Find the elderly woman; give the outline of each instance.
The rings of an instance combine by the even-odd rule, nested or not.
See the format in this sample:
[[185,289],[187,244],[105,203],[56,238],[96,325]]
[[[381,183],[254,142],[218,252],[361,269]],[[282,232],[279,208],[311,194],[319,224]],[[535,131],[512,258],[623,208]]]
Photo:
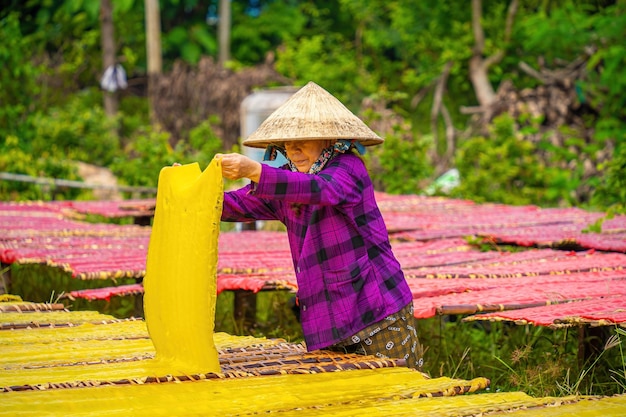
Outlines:
[[266,159],[273,159],[279,151],[287,158],[288,163],[280,168],[271,167],[236,153],[215,155],[221,159],[224,177],[233,180],[247,178],[252,182],[238,190],[225,192],[222,221],[280,220],[286,227],[298,286],[297,296],[303,333],[308,350],[325,349],[405,360],[408,367],[421,369],[423,358],[413,315],[412,296],[399,263],[392,253],[387,230],[375,199],[373,186],[363,161],[354,151],[363,152],[365,146],[380,144],[384,141],[326,90],[311,81],[268,117],[254,133],[244,141],[244,145],[266,148]]

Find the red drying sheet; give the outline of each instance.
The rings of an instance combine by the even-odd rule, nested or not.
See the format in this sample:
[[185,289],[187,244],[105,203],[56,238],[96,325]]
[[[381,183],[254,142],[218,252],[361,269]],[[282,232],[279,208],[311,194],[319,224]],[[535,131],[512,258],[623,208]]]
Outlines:
[[108,218],[135,217],[151,216],[154,212],[156,201],[153,197],[152,199],[137,199],[114,201],[95,200],[93,201],[60,201],[48,202],[46,204],[64,211],[69,214],[73,212],[77,214],[93,214]]
[[[592,251],[582,252],[571,252],[546,249],[537,249],[522,252],[510,253],[504,252],[496,256],[482,260],[441,266],[416,268],[405,268],[404,272],[410,278],[509,278],[556,274],[567,274],[576,272],[612,270],[620,270],[626,266],[626,254],[620,253],[605,253]],[[465,255],[460,254],[459,258]]]
[[470,201],[419,196],[391,196],[380,193],[377,197],[384,218],[391,235],[397,239],[422,241],[467,236],[481,236],[494,242],[527,246],[552,247],[571,247],[620,252],[626,252],[626,216],[619,216],[605,220],[602,226],[602,233],[584,233],[583,231],[598,220],[604,217],[604,213],[590,212],[575,208],[541,208],[534,206],[510,206],[499,204],[477,204]]
[[[495,230],[543,225],[558,224],[586,223],[590,221],[594,221],[601,217],[601,213],[589,213],[579,209],[544,209],[534,206],[511,206],[490,203],[478,204],[461,200],[439,200],[441,204],[422,199],[421,204],[410,205],[399,200],[393,202],[403,209],[396,208],[391,204],[381,204],[381,210],[390,231],[407,231],[409,236],[413,233],[419,237],[423,232],[434,231],[454,232],[456,230],[471,230],[475,232],[483,230]],[[407,202],[414,200],[408,197]]]
[[[145,273],[146,257],[151,228],[132,225],[96,224],[66,219],[63,214],[70,206],[84,204],[64,202],[30,204],[0,203],[0,261],[7,264],[16,263],[40,263],[69,272],[73,277],[81,279],[100,279],[126,277],[142,278]],[[220,259],[218,265],[222,272],[254,273],[289,270],[293,267],[285,232],[256,232],[222,233],[220,237]],[[92,213],[96,204],[106,204],[93,201]]]
[[88,300],[104,300],[109,301],[112,296],[120,296],[142,294],[144,291],[142,284],[131,284],[129,285],[122,285],[118,286],[94,289],[89,289],[73,291],[69,292],[68,298],[73,299],[80,298]]
[[[580,231],[600,217],[599,213],[588,213],[578,209],[543,209],[533,206],[516,207],[497,204],[477,204],[472,201],[420,196],[396,196],[378,193],[377,199],[390,230],[393,249],[407,276],[414,297],[417,317],[431,317],[436,314],[465,314],[481,311],[503,310],[607,295],[605,287],[617,292],[622,291],[617,281],[624,280],[620,272],[626,265],[626,253],[575,252],[550,249],[537,249],[517,253],[481,252],[466,243],[464,235],[481,235],[492,241],[508,241],[527,246],[553,246],[560,242],[574,242],[580,246],[624,252],[626,215],[605,221],[602,234],[585,234]],[[100,279],[118,277],[143,278],[150,228],[132,225],[95,224],[73,220],[65,214],[94,213],[112,217],[125,212],[121,202],[65,202],[61,203],[0,203],[0,259],[3,263],[36,262],[60,268],[81,279]],[[297,289],[286,233],[281,232],[245,231],[221,233],[219,238],[218,291],[230,290]],[[113,290],[104,290],[100,293],[90,290],[84,296],[105,298],[118,294]],[[147,209],[151,201],[137,201],[134,209]]]
[[408,279],[408,283],[412,293],[414,300],[418,300],[451,294],[459,294],[472,291],[486,290],[494,287],[494,283],[489,280],[450,279]]
[[240,275],[226,274],[218,274],[217,279],[217,293],[228,290],[244,290],[251,291],[255,293],[267,289],[297,291],[297,284],[295,274],[291,273],[279,273],[257,274]]
[[392,241],[392,249],[394,254],[400,263],[403,269],[407,270],[411,268],[434,267],[461,264],[497,258],[501,256],[498,252],[481,252],[469,245],[463,238],[454,238],[450,239],[443,239],[428,241]]
[[624,225],[611,229],[611,222],[607,225],[603,226],[603,233],[583,233],[582,230],[588,225],[586,224],[549,225],[519,228],[512,230],[491,231],[480,234],[498,243],[511,244],[522,246],[557,247],[572,247],[589,248],[598,250],[620,252],[626,252],[626,233]]
[[[269,274],[235,275],[231,274],[218,274],[217,279],[217,293],[228,290],[244,290],[256,293],[262,290],[286,290],[295,291],[297,288],[296,279],[294,274],[273,273]],[[68,298],[74,299],[79,298],[90,300],[109,300],[114,296],[120,296],[142,294],[144,290],[142,283],[134,284],[94,289],[89,289],[73,291],[68,294]]]
[[[418,298],[414,298],[415,317],[420,318],[427,318],[443,314],[473,314],[478,312],[503,311],[558,303],[617,295],[626,296],[626,269],[616,271],[602,271],[534,276],[518,277],[510,279],[490,279],[468,280],[468,288],[465,292],[445,294]],[[427,280],[436,287],[438,279]],[[477,283],[482,284],[479,288],[471,287]],[[457,278],[450,281],[463,281]]]
[[626,323],[626,296],[608,296],[602,298],[564,303],[524,309],[489,313],[471,316],[464,319],[469,321],[482,320],[513,321],[519,325],[529,324],[540,326],[563,326],[581,324],[605,325]]

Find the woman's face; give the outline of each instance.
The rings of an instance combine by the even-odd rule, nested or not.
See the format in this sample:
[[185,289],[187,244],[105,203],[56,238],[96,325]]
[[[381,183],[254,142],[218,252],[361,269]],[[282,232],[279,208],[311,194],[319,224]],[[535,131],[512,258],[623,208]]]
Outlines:
[[307,173],[313,164],[319,157],[322,151],[331,144],[331,140],[309,140],[307,141],[299,140],[297,141],[286,141],[284,144],[288,159],[296,166],[299,172],[303,173]]

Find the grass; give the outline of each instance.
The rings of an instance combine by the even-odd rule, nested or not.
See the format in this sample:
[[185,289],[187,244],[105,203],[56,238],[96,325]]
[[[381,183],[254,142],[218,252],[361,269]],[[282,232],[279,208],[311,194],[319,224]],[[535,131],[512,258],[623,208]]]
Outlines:
[[81,280],[72,278],[70,274],[59,269],[40,264],[11,264],[10,269],[11,282],[10,287],[10,292],[21,296],[23,300],[35,302],[61,302],[73,310],[93,310],[120,318],[130,317],[135,314],[136,310],[134,297],[114,297],[109,301],[90,301],[78,299],[72,301],[66,298],[61,298],[63,294],[71,291],[85,289],[92,289],[110,286],[130,284],[135,283],[135,279],[128,278],[100,280]]
[[[451,376],[466,379],[482,376],[491,379],[491,391],[522,391],[534,396],[561,396],[573,394],[600,395],[610,395],[626,392],[626,358],[623,348],[623,341],[626,335],[623,328],[604,326],[598,334],[589,337],[589,328],[584,326],[570,328],[552,329],[527,325],[519,326],[505,322],[463,322],[443,317],[421,320],[419,326],[421,341],[429,347],[426,358],[426,371],[432,376]],[[599,352],[589,348],[600,336],[605,342]]]
[[[608,326],[593,328],[586,326],[553,329],[528,325],[516,325],[509,322],[463,322],[459,316],[440,316],[418,321],[420,341],[426,347],[424,371],[432,377],[443,376],[464,379],[483,377],[491,379],[490,390],[503,392],[522,391],[533,396],[563,396],[573,394],[598,395],[612,395],[626,392],[626,354],[623,343],[626,338],[626,329]],[[11,292],[21,296],[25,300],[37,302],[60,301],[77,310],[95,310],[121,318],[140,315],[141,297],[114,297],[109,301],[62,300],[57,297],[64,291],[81,288],[92,288],[116,284],[110,283],[76,280],[60,270],[40,265],[11,265]],[[302,341],[301,328],[288,304],[292,294],[286,291],[262,291],[255,296],[256,307],[252,325],[235,313],[235,293],[228,291],[217,296],[215,330],[237,335],[249,335],[272,338],[278,337],[294,343]]]

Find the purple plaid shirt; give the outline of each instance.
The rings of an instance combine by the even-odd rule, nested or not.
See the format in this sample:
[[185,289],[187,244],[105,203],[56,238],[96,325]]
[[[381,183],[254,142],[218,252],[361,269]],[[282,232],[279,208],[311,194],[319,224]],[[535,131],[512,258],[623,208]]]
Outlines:
[[[241,189],[225,193],[222,221],[279,220],[286,225],[297,280],[303,333],[309,351],[324,348],[350,337],[368,326],[400,310],[412,301],[412,296],[399,263],[392,252],[386,227],[374,197],[374,189],[364,164],[355,154],[337,154],[316,176],[263,165],[259,183],[247,185]],[[302,204],[295,211],[294,204]]]

